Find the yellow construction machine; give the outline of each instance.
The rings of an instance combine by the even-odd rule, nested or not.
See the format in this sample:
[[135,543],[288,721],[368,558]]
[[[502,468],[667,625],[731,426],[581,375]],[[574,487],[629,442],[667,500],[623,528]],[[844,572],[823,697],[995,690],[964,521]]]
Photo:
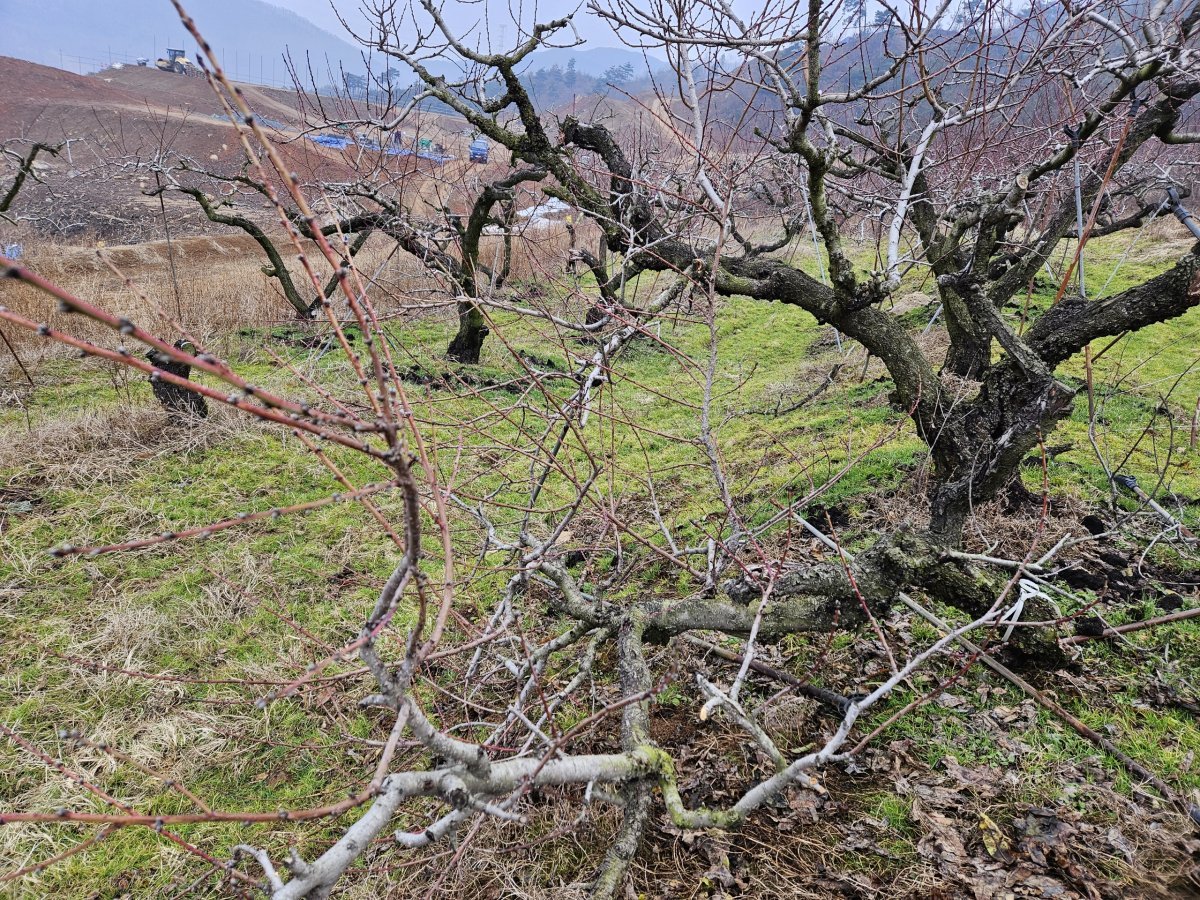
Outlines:
[[201,72],[196,65],[186,57],[184,50],[167,48],[167,58],[157,58],[155,65],[159,70],[187,76],[198,76]]

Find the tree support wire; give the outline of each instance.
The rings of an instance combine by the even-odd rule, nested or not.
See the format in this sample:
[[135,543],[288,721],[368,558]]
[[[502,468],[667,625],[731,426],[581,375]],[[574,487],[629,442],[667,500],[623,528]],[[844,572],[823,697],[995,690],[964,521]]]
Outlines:
[[[1074,188],[1076,219],[1076,229],[1077,239],[1082,243],[1084,239],[1084,222],[1080,156],[1082,125],[1074,126],[1064,126],[1064,130],[1070,139],[1071,145],[1074,150]],[[1079,296],[1086,300],[1086,288],[1083,246],[1078,250],[1077,273],[1077,280]]]

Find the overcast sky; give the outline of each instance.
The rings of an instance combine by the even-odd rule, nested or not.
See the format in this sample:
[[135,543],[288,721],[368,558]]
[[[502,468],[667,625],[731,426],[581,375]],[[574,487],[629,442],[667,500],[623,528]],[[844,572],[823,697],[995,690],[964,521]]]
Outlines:
[[[532,22],[543,21],[575,12],[574,21],[581,37],[586,39],[590,46],[621,46],[620,41],[605,22],[583,9],[583,0],[545,0],[539,3],[525,0],[445,0],[443,13],[448,22],[462,33],[472,30],[485,39],[489,34],[498,49],[510,47],[521,33],[525,33]],[[345,35],[329,0],[266,0],[274,4],[291,10],[329,31],[339,35]],[[365,22],[361,12],[361,0],[335,0],[338,11],[352,24],[361,25]],[[518,30],[518,21],[523,28]]]

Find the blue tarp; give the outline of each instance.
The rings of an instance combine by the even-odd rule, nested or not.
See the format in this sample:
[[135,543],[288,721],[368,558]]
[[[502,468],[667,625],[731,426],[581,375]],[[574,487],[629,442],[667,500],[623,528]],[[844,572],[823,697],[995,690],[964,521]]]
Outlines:
[[344,149],[351,143],[350,139],[340,135],[335,135],[322,134],[318,135],[309,135],[309,139],[316,143],[336,149]]
[[455,158],[449,155],[394,147],[381,148],[376,142],[363,138],[356,140],[340,135],[321,134],[307,136],[314,142],[335,149],[343,150],[354,144],[375,152],[381,152],[390,156],[415,156],[420,159],[434,162],[440,165]]

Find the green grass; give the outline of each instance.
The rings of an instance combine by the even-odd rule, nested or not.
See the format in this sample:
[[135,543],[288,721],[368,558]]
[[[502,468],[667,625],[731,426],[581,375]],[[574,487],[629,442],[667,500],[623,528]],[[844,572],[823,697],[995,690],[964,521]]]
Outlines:
[[[224,679],[292,680],[327,653],[291,624],[337,647],[355,634],[397,555],[360,505],[341,503],[277,522],[256,523],[208,540],[175,543],[118,556],[52,561],[45,551],[52,546],[104,544],[317,498],[340,489],[319,461],[294,440],[254,426],[230,429],[216,441],[164,454],[147,453],[90,478],[84,449],[76,471],[53,468],[42,451],[0,470],[0,484],[33,492],[35,509],[5,517],[0,543],[0,628],[9,651],[0,679],[1,720],[52,753],[75,753],[56,736],[64,728],[109,735],[169,771],[185,768],[186,783],[216,808],[270,810],[328,803],[352,786],[353,753],[373,758],[364,741],[383,738],[380,718],[354,707],[370,686],[364,679],[341,682],[330,700],[319,685],[259,712],[252,703],[270,687],[222,684]],[[927,451],[902,413],[888,404],[889,382],[859,360],[810,405],[786,415],[763,414],[807,395],[840,358],[813,318],[793,307],[736,299],[722,305],[715,318],[719,363],[712,420],[732,491],[754,524],[810,492],[856,519],[871,513],[881,497],[906,487]],[[709,335],[703,322],[663,323],[661,341],[638,340],[626,351],[579,444],[573,437],[562,460],[578,474],[586,474],[588,453],[604,461],[598,493],[612,491],[631,531],[650,543],[664,543],[649,511],[651,478],[665,519],[682,544],[699,543],[722,527],[721,506],[700,441],[699,419]],[[1162,469],[1172,490],[1193,498],[1200,489],[1200,457],[1187,448],[1186,426],[1200,386],[1200,372],[1172,379],[1193,364],[1196,312],[1120,341],[1096,366],[1094,382],[1104,421],[1097,434],[1104,453],[1144,480]],[[1200,750],[1200,732],[1185,714],[1146,708],[1136,686],[1152,672],[1184,690],[1197,684],[1200,625],[1171,629],[1172,665],[1098,646],[1084,648],[1085,667],[1132,687],[1072,706],[1093,728],[1115,727],[1117,746],[1184,790],[1200,789],[1200,767],[1180,772],[1187,753]],[[529,464],[506,450],[540,438],[543,420],[511,409],[511,397],[491,392],[492,403],[432,388],[408,387],[441,473],[466,494],[522,504]],[[910,739],[925,766],[952,755],[963,765],[1017,766],[1032,785],[1029,802],[1063,799],[1062,785],[1042,779],[1095,750],[1045,715],[1020,739],[1029,749],[1016,756],[972,716],[930,705],[889,727],[880,742]],[[0,429],[61,425],[81,416],[152,415],[148,385],[115,377],[106,365],[59,360],[44,363],[25,409],[0,409]],[[76,897],[86,885],[125,883],[132,896],[155,896],[195,867],[180,851],[145,831],[128,829],[40,877],[38,890]],[[1096,504],[1108,497],[1103,468],[1089,445],[1084,394],[1072,415],[1047,442],[1075,445],[1048,463],[1053,495]],[[54,800],[101,809],[6,742],[0,742],[0,804],[44,807]],[[420,321],[392,327],[400,366],[454,375],[440,355],[450,334],[444,322]],[[679,597],[696,588],[692,580],[627,542],[639,564],[612,597]],[[556,344],[536,326],[499,316],[496,323],[514,349],[566,364],[593,351],[569,338]],[[155,812],[186,808],[187,802],[124,766],[101,766],[100,781]],[[893,831],[891,853],[911,858],[915,841],[909,800],[884,792],[866,804]],[[181,826],[180,834],[204,847],[227,848],[236,837],[282,849],[284,839],[259,826]],[[261,351],[262,333],[236,338],[240,371],[257,384],[281,388],[287,379]],[[31,828],[5,847],[11,859],[38,857],[68,845],[67,838]],[[494,336],[475,375],[501,380],[525,374]],[[495,573],[465,582],[460,606],[489,610],[505,579]],[[321,379],[347,386],[350,372],[334,353],[321,358],[289,350]],[[1126,245],[1097,240],[1088,271],[1098,290]],[[384,475],[378,465],[332,447],[329,454],[358,485]],[[62,657],[194,679],[187,683],[150,681],[82,667]],[[461,572],[477,553],[477,531],[465,517],[455,519]],[[1165,263],[1130,259],[1120,267],[1113,291],[1158,271]],[[570,492],[552,479],[533,524],[540,528]],[[570,393],[570,382],[553,381],[527,401],[538,412]],[[337,823],[299,828],[301,849],[321,846]],[[1164,401],[1178,427],[1142,434]],[[878,724],[914,697],[900,690],[870,720]],[[838,634],[828,645],[834,659],[852,654],[855,638]],[[566,706],[557,717],[565,729],[590,714],[586,706]],[[691,702],[673,685],[658,700],[670,710]],[[1051,302],[1055,285],[1041,284],[1030,301],[1035,310]],[[1113,759],[1103,765],[1120,790],[1131,788]],[[468,453],[458,452],[464,420],[475,424]],[[823,653],[826,642],[797,639],[790,646]],[[919,622],[910,629],[916,642],[936,637]],[[1162,635],[1139,634],[1134,643],[1157,648]],[[323,675],[346,673],[357,663],[335,662]],[[614,429],[614,419],[629,419],[646,430]],[[600,560],[587,577],[602,578],[612,561]],[[595,527],[600,516],[585,509],[580,528]],[[1070,378],[1084,377],[1076,359],[1063,368]],[[1001,690],[988,704],[1021,702]],[[396,620],[401,629],[415,613],[406,606]],[[506,528],[518,515],[500,512],[497,524]],[[394,514],[398,501],[384,497],[379,505]],[[1030,469],[1027,482],[1040,485],[1041,471]],[[1170,561],[1171,549],[1159,547],[1155,559]],[[642,300],[654,287],[635,286]]]

